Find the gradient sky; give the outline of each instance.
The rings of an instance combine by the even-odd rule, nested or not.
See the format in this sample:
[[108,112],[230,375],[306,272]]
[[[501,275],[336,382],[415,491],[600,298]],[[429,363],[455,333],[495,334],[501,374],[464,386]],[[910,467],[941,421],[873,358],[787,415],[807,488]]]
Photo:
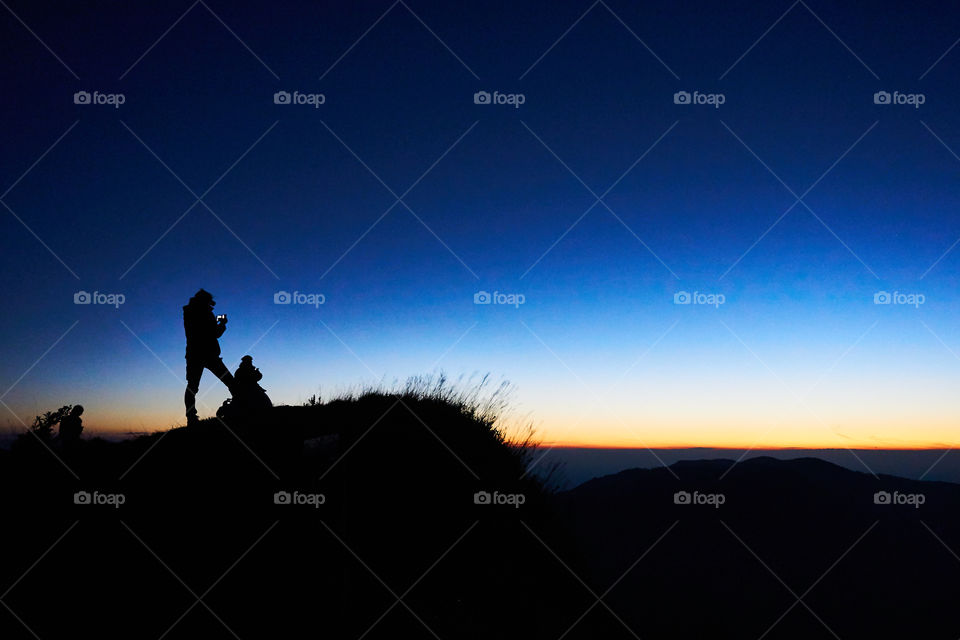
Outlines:
[[[952,250],[960,234],[960,82],[960,14],[935,3],[807,3],[445,2],[227,3],[207,0],[145,7],[116,2],[84,6],[15,1],[0,13],[0,123],[1,399],[6,422],[15,426],[46,409],[81,401],[87,427],[125,431],[164,428],[183,422],[183,338],[181,307],[199,286],[212,291],[231,322],[220,344],[230,368],[250,352],[275,403],[441,370],[453,376],[487,372],[516,384],[517,414],[532,419],[547,442],[626,446],[934,447],[959,445],[960,250]],[[76,291],[124,294],[121,307],[73,304]],[[324,294],[322,307],[273,304],[277,291]],[[477,291],[523,294],[522,306],[473,304]],[[205,374],[201,415],[211,415],[227,394]],[[73,103],[76,91],[124,94],[122,106]],[[276,91],[325,95],[322,106],[274,104]],[[724,95],[722,106],[675,104],[678,91]],[[474,93],[524,94],[522,106],[475,104]],[[923,105],[874,104],[877,91],[924,95]],[[673,303],[680,291],[724,295],[722,306]],[[923,295],[923,305],[873,303],[879,291]]]

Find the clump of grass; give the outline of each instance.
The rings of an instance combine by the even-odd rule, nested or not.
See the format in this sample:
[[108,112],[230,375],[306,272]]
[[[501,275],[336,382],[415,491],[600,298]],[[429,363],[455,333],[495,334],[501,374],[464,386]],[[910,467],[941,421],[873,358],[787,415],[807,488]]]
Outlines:
[[[465,422],[482,426],[498,444],[508,447],[523,469],[532,474],[538,460],[539,443],[534,425],[528,416],[517,415],[514,410],[516,387],[507,380],[496,381],[488,374],[461,375],[452,381],[444,372],[412,376],[401,382],[396,380],[389,384],[382,382],[351,387],[334,394],[328,402],[360,402],[367,400],[399,399],[410,405],[432,405],[439,407],[452,408],[466,418]],[[536,476],[547,486],[559,471],[555,465],[549,465],[536,470]],[[315,406],[323,404],[316,394],[305,402],[303,406]]]
[[[358,401],[368,398],[385,397],[396,398],[413,403],[432,403],[454,407],[467,418],[483,424],[497,433],[501,441],[509,442],[513,440],[506,435],[509,430],[507,424],[509,411],[512,405],[515,387],[505,379],[496,384],[489,374],[460,375],[456,381],[451,381],[445,373],[410,376],[403,383],[396,381],[388,385],[382,382],[349,388],[334,395],[330,401]],[[314,406],[321,403],[314,395],[305,402],[305,406]]]

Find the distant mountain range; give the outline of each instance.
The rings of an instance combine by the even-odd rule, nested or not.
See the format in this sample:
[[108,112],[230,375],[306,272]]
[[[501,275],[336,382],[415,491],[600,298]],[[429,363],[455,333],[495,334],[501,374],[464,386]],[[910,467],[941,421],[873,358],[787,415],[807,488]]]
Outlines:
[[737,460],[766,456],[787,460],[802,457],[814,457],[853,470],[888,474],[906,478],[933,480],[960,483],[960,450],[947,449],[768,449],[727,449],[704,447],[670,448],[617,448],[556,446],[545,451],[538,465],[563,464],[564,489],[572,488],[592,478],[612,474],[626,469],[659,467],[683,460],[695,460],[725,458]]
[[560,508],[591,572],[582,579],[593,585],[607,607],[597,605],[588,616],[618,617],[642,638],[957,638],[960,634],[957,606],[960,590],[960,485],[858,473],[812,457],[788,460],[760,457],[736,463],[731,459],[686,461],[655,469],[633,469],[591,480],[558,495]]

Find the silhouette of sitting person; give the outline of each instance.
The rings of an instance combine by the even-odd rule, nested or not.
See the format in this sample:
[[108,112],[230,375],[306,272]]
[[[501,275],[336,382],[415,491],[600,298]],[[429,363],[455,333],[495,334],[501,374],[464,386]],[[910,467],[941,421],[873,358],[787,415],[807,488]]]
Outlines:
[[234,381],[232,376],[220,357],[221,352],[218,340],[226,330],[227,319],[225,315],[216,318],[212,310],[215,304],[212,294],[201,288],[183,308],[183,319],[186,338],[186,376],[187,384],[184,397],[188,427],[199,423],[195,402],[203,369],[208,369],[223,382],[232,393]]
[[80,438],[81,433],[83,429],[81,416],[84,410],[82,405],[76,404],[71,411],[60,420],[59,427],[59,438],[62,446],[67,447],[72,447]]
[[258,383],[262,378],[262,374],[258,368],[253,365],[251,356],[247,355],[242,358],[241,363],[234,373],[233,398],[226,400],[217,412],[217,416],[223,419],[242,420],[271,409],[273,405],[266,392]]
[[253,356],[244,356],[240,360],[240,365],[233,373],[234,386],[233,409],[249,412],[263,411],[274,407],[266,390],[258,384],[263,378],[263,374],[253,364]]
[[252,364],[252,356],[246,355],[242,359],[240,364],[234,373],[234,379],[235,385],[234,389],[235,401],[254,409],[267,409],[272,407],[272,403],[264,390],[258,383],[263,377],[259,369]]

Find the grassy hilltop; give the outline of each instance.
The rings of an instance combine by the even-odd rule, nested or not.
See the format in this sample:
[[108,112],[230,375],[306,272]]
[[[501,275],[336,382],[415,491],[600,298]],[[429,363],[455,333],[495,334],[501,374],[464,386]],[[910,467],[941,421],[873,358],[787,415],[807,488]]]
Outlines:
[[[6,488],[3,509],[18,526],[4,529],[4,548],[18,550],[4,567],[5,584],[10,584],[65,531],[69,531],[4,600],[42,638],[57,638],[84,626],[93,609],[108,607],[111,615],[95,623],[100,635],[151,637],[195,637],[197,633],[243,638],[290,637],[307,628],[329,637],[424,637],[467,638],[559,636],[590,602],[589,595],[551,553],[576,561],[548,506],[552,495],[544,480],[528,471],[536,448],[531,440],[509,441],[503,425],[504,388],[488,393],[484,383],[466,391],[440,379],[416,378],[399,390],[369,390],[324,403],[313,400],[303,406],[278,406],[268,413],[224,423],[215,417],[203,420],[199,427],[173,429],[120,442],[89,440],[66,452],[27,433],[0,460],[0,476]],[[90,496],[88,504],[74,504],[78,491]],[[204,600],[177,622],[198,596]]]

